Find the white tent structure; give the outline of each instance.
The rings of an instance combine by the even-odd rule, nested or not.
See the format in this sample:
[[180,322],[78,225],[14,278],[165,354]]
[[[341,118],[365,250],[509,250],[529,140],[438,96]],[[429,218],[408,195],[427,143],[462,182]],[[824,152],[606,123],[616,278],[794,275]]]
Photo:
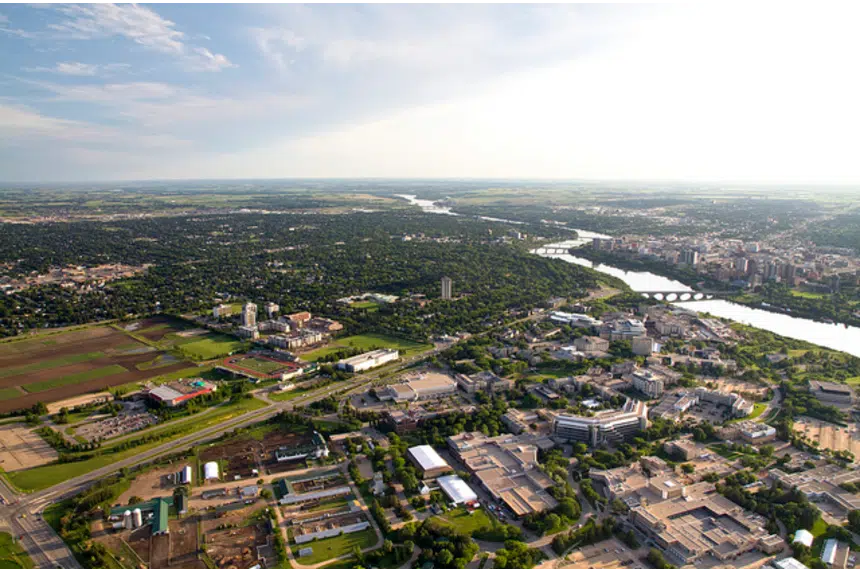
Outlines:
[[811,547],[814,539],[813,535],[809,531],[805,529],[800,529],[796,531],[793,539],[793,543],[799,543],[807,547]]
[[218,463],[211,461],[204,464],[204,480],[218,480],[220,477],[220,473]]
[[476,493],[469,487],[467,483],[458,476],[454,475],[438,477],[437,482],[443,491],[451,500],[453,504],[458,505],[470,502],[477,501],[478,497]]
[[432,446],[426,445],[420,445],[408,449],[409,454],[422,471],[423,473],[428,474],[443,472],[448,471],[451,469],[447,462],[442,458]]

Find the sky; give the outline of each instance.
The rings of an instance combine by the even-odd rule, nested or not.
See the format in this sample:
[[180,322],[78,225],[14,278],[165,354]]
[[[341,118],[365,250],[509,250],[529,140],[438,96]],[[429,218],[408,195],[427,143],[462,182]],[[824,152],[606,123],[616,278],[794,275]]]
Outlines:
[[219,178],[374,177],[411,178],[515,178],[860,184],[860,34],[855,33],[858,10],[849,4],[760,4],[751,2],[689,5],[226,5],[172,4],[0,5],[0,176],[0,180],[33,182]]

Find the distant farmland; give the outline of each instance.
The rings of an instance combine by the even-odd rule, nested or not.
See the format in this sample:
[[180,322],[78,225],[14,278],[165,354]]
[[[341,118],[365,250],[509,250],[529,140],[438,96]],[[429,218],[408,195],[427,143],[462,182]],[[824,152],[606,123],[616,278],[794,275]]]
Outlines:
[[[108,326],[98,326],[62,332],[41,334],[35,337],[0,344],[0,412],[8,412],[29,407],[39,401],[47,403],[111,387],[139,381],[188,368],[193,365],[167,353],[163,337],[182,330],[169,319],[154,318],[140,323],[145,328],[132,328],[128,331]],[[195,339],[205,340],[205,335]],[[181,338],[184,342],[193,338]]]

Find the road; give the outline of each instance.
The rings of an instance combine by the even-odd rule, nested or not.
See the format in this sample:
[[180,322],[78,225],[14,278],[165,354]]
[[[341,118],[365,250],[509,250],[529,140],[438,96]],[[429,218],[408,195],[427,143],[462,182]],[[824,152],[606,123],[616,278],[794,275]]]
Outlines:
[[[48,505],[70,497],[85,489],[94,481],[117,472],[122,468],[131,467],[174,453],[179,450],[212,441],[236,429],[249,426],[271,418],[283,411],[290,411],[299,406],[304,406],[325,396],[345,391],[349,393],[362,391],[382,376],[387,376],[427,358],[447,348],[445,344],[376,370],[299,395],[294,400],[275,402],[263,398],[270,405],[174,440],[160,444],[148,450],[37,492],[25,494],[15,492],[4,480],[0,479],[0,493],[7,503],[0,507],[0,529],[5,529],[18,538],[38,568],[81,568],[69,549],[55,531],[41,519],[40,512]],[[270,388],[256,392],[261,395]]]
[[[311,390],[291,400],[274,403],[263,394],[272,388],[255,391],[269,405],[177,439],[158,445],[140,453],[34,493],[20,493],[13,490],[4,480],[0,478],[0,493],[7,503],[0,506],[0,529],[8,530],[18,539],[39,568],[82,568],[62,540],[50,526],[41,519],[41,512],[46,506],[70,497],[85,489],[94,481],[117,472],[121,469],[141,464],[174,453],[179,450],[215,440],[230,432],[271,418],[283,411],[291,411],[328,395],[351,394],[362,392],[375,383],[392,378],[400,371],[443,351],[453,344],[436,344],[434,348],[367,373]],[[492,327],[476,335],[482,335],[497,329],[542,318],[544,313],[539,312],[524,318]]]

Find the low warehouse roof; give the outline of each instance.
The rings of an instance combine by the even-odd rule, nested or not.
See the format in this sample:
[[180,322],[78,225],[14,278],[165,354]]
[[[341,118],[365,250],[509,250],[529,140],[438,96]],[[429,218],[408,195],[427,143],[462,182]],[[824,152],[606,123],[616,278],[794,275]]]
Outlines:
[[428,445],[420,445],[407,450],[424,471],[445,468],[450,468],[447,462],[438,454],[434,448]]
[[461,504],[478,500],[477,495],[466,482],[462,480],[459,476],[453,475],[439,477],[437,481],[445,494],[451,499],[454,504]]

